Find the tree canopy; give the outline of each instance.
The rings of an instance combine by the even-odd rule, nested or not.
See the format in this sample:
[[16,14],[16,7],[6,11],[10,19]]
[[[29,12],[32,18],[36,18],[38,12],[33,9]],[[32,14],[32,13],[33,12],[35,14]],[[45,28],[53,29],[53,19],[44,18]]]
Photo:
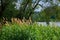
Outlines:
[[[23,19],[24,16],[26,19],[29,19],[29,17],[32,17],[34,19],[34,17],[32,17],[32,16],[36,15],[35,17],[36,17],[35,19],[37,19],[37,21],[46,21],[48,22],[51,21],[51,19],[54,19],[56,21],[60,20],[60,16],[59,16],[60,15],[60,6],[59,5],[60,3],[59,2],[60,2],[60,0],[55,0],[55,1],[54,0],[0,0],[0,18],[3,18],[4,17],[4,18],[7,18],[9,21],[12,17],[16,17],[17,18]],[[35,11],[36,9],[42,8],[42,10],[40,11],[39,12]],[[43,4],[39,2],[43,2]],[[38,19],[37,19],[37,16],[38,16]],[[47,4],[46,6],[45,4]],[[20,5],[18,6],[18,5]],[[16,7],[18,7],[16,8]],[[49,4],[48,3],[49,3]],[[18,9],[17,8],[18,8]],[[37,13],[38,13],[38,14]]]

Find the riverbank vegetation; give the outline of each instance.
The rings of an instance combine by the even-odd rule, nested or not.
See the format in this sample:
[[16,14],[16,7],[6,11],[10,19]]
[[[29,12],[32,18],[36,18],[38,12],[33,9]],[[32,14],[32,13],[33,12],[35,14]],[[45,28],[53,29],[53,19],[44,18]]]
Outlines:
[[[52,23],[53,26],[49,26],[49,22],[56,22],[60,21],[60,0],[0,0],[0,40],[60,40],[60,27],[56,26],[55,27]],[[38,25],[36,22],[46,22],[47,26]]]
[[56,27],[52,26],[54,27],[46,26],[41,26],[43,25],[38,26],[38,24],[34,23],[35,24],[30,24],[30,25],[23,23],[25,24],[21,24],[19,25],[15,23],[11,23],[13,24],[3,25],[3,26],[0,30],[0,40],[60,40],[60,27]]

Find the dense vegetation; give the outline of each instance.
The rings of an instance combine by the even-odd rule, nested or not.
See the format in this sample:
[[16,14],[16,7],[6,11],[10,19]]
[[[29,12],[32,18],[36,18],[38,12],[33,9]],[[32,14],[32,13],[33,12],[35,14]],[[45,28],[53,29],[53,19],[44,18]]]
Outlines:
[[0,40],[60,40],[60,27],[55,27],[53,26],[54,27],[46,26],[40,26],[42,25],[39,26],[35,23],[31,25],[23,24],[24,25],[19,25],[15,23],[11,23],[13,24],[5,25],[4,25],[0,31]]
[[[3,20],[3,16],[5,18],[5,20],[7,20],[10,21],[13,16],[13,18],[20,18],[20,19],[23,19],[24,16],[26,19],[29,19],[29,17],[32,17],[32,19],[33,21],[46,21],[48,23],[49,21],[60,21],[60,16],[59,15],[60,15],[60,6],[59,5],[60,4],[60,0],[56,0],[54,1],[54,0],[0,0],[0,21]],[[42,8],[42,10],[38,12],[37,11],[36,9],[39,9]],[[44,4],[41,3],[40,2],[43,2]],[[56,2],[54,3],[54,2]],[[48,4],[47,3],[48,3]],[[47,5],[46,5],[47,4]],[[44,5],[45,5],[45,6]],[[48,6],[49,5],[49,6]],[[36,10],[36,11],[35,10]],[[35,14],[36,13],[36,14]],[[37,15],[38,14],[38,15]]]
[[[55,22],[60,21],[60,0],[0,0],[0,40],[60,40],[60,27],[54,26],[54,24],[51,28],[51,24],[49,27],[49,23],[51,21]],[[44,26],[40,25],[40,26],[37,24],[33,22],[46,22],[48,25],[46,26]]]

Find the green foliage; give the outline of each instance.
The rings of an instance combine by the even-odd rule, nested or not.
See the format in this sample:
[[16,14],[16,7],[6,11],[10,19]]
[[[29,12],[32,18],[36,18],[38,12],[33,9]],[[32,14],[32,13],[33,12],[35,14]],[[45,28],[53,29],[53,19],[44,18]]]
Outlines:
[[36,13],[32,16],[33,20],[40,21],[60,21],[60,15],[59,17],[60,13],[60,6],[55,6],[57,5],[49,7],[48,7],[43,10],[39,13]]
[[19,14],[16,16],[19,17],[21,20],[24,16],[27,20],[29,18],[29,14],[31,17],[30,13],[35,10],[32,9],[32,0],[22,0],[21,4],[19,5],[21,5],[19,10]]
[[[21,19],[23,19],[24,16],[26,19],[29,19],[29,17],[34,16],[32,19],[35,21],[36,20],[36,21],[50,21],[52,15],[52,17],[56,18],[54,20],[56,19],[57,21],[60,20],[60,16],[59,15],[60,15],[60,6],[59,7],[57,7],[59,3],[58,4],[55,4],[53,3],[53,0],[20,0],[20,7],[19,10],[15,9],[16,6],[16,4],[18,0],[0,0],[0,3],[1,5],[0,5],[0,11],[1,13],[0,16],[2,16],[2,19],[3,17],[7,18],[9,21],[12,17],[16,17]],[[45,3],[49,2],[51,4],[51,6],[47,7],[46,8],[43,5],[39,4],[40,1],[43,1]],[[35,9],[42,8],[43,9],[40,14],[37,15],[37,14],[34,14],[35,11]],[[56,5],[55,7],[54,5]],[[35,17],[34,15],[36,15]],[[15,4],[14,4],[15,3]],[[45,9],[44,8],[45,8]],[[33,14],[33,15],[32,15]]]
[[16,17],[17,13],[18,15],[18,10],[15,9],[15,4],[10,3],[4,11],[3,13],[3,17],[7,18],[9,21],[12,17]]
[[1,15],[0,13],[1,17],[2,20],[3,17],[8,19],[9,20],[13,17],[15,17],[16,16],[18,11],[15,9],[16,4],[13,4],[18,0],[0,0],[0,5],[1,3],[0,8],[1,10],[0,11]]
[[46,26],[48,27],[44,26],[39,25],[41,26],[39,26],[35,23],[31,25],[27,25],[23,24],[25,25],[20,25],[20,26],[16,24],[11,24],[7,26],[3,26],[0,32],[0,40],[60,40],[60,27],[54,27]]

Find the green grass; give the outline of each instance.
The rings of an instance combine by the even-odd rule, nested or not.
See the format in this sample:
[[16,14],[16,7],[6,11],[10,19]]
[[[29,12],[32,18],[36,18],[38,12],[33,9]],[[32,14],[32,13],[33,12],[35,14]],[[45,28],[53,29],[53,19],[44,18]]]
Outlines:
[[47,26],[48,27],[40,26],[36,25],[38,24],[26,25],[27,24],[21,25],[15,24],[11,24],[7,26],[5,24],[0,31],[0,40],[60,40],[60,27],[53,27]]

